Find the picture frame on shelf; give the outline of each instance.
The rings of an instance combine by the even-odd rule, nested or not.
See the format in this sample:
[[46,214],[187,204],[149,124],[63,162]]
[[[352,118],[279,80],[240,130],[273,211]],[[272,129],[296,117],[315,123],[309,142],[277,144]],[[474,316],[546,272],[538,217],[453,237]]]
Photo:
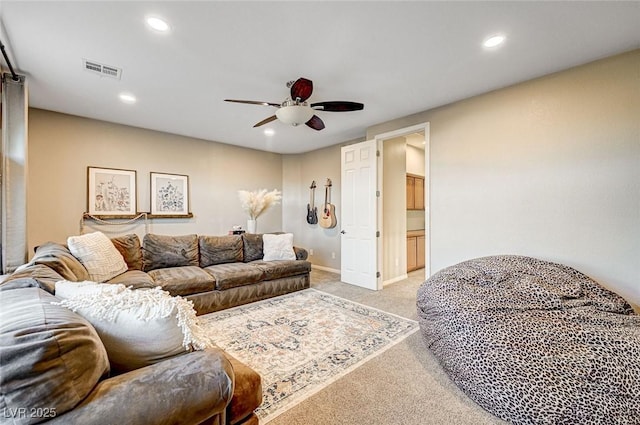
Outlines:
[[186,175],[152,172],[150,173],[151,181],[151,192],[150,197],[151,207],[150,216],[174,217],[178,218],[183,217],[193,217],[189,210],[190,206],[189,201],[189,177]]
[[87,210],[90,215],[101,217],[128,218],[137,215],[137,172],[132,170],[87,166]]

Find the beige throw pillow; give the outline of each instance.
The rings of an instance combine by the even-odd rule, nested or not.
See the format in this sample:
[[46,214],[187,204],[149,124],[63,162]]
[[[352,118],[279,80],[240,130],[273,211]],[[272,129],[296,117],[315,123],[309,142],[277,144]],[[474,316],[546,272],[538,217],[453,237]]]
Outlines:
[[296,260],[296,256],[293,247],[293,234],[289,233],[275,235],[273,234],[263,234],[263,250],[264,254],[263,261],[284,260]]
[[124,285],[120,284],[99,284],[96,282],[88,281],[76,282],[65,280],[55,282],[55,296],[62,300],[79,296],[86,296],[104,292],[121,292],[126,289]]
[[59,303],[84,317],[93,325],[106,349],[112,368],[119,371],[128,371],[149,365],[173,356],[194,350],[200,350],[213,345],[205,331],[198,325],[193,303],[179,296],[174,297],[159,288],[133,290],[120,284],[97,284],[91,285],[88,281],[74,287],[73,283],[57,282],[57,292],[65,289],[68,296],[73,290],[75,294]]
[[129,269],[123,257],[107,236],[100,232],[95,232],[77,236],[72,236],[67,239],[67,243],[70,251],[84,266],[88,270],[90,281],[105,282]]

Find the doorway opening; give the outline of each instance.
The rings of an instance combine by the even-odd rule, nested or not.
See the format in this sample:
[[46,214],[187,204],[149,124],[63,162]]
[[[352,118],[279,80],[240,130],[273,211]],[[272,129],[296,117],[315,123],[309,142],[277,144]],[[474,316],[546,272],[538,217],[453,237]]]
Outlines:
[[429,213],[430,201],[429,144],[429,122],[377,135],[375,138],[380,156],[378,178],[378,186],[381,190],[377,205],[378,227],[380,234],[377,242],[378,268],[384,286],[407,278],[409,272],[423,269],[425,280],[430,274],[430,226]]

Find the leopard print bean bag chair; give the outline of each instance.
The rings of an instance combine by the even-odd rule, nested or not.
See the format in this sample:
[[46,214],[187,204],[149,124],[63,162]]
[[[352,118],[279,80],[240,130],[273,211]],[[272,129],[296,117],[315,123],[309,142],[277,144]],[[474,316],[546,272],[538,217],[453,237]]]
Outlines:
[[440,271],[425,282],[418,291],[417,306],[421,331],[427,346],[435,355],[452,380],[474,401],[500,418],[516,424],[640,424],[640,318],[625,300],[600,286],[587,276],[567,266],[520,256],[493,256],[467,261]]

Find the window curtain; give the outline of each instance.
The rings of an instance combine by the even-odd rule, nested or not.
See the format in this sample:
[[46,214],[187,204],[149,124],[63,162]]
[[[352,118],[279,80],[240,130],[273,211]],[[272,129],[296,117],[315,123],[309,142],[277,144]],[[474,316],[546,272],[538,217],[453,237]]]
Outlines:
[[0,180],[1,233],[0,237],[1,251],[1,265],[3,274],[11,273],[20,265],[24,264],[28,258],[27,238],[27,142],[28,134],[27,130],[28,112],[27,89],[24,76],[18,76],[18,80],[14,80],[11,74],[5,73],[2,76],[2,139],[0,155],[1,159]]

